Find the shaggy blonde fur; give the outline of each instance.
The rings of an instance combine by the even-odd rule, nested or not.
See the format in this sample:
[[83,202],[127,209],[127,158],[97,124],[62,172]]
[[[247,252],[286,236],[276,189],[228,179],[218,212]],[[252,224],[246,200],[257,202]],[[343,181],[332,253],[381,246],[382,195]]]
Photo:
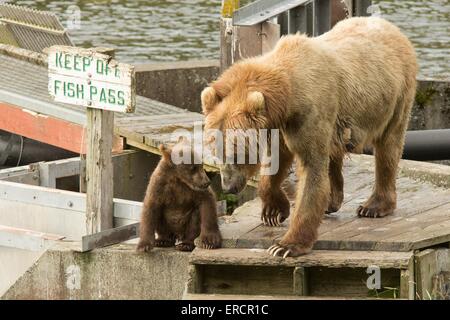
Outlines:
[[[375,148],[376,168],[376,179],[373,195],[357,210],[361,217],[381,217],[393,212],[396,206],[395,180],[398,162],[401,157],[405,133],[415,94],[417,67],[415,52],[410,42],[396,26],[380,18],[370,17],[366,18],[352,18],[338,23],[330,32],[315,38],[309,38],[304,35],[289,35],[280,39],[274,50],[262,56],[244,60],[235,64],[230,68],[202,94],[203,109],[206,116],[206,128],[224,129],[231,128],[277,128],[281,130],[280,170],[277,175],[261,177],[259,192],[263,202],[262,220],[270,225],[277,224],[289,216],[289,203],[280,187],[294,158],[296,159],[299,182],[294,213],[287,233],[271,251],[274,255],[296,256],[310,251],[317,237],[317,231],[324,212],[334,212],[340,208],[343,198],[342,161],[346,151],[360,152],[364,146],[371,145]],[[247,177],[255,173],[254,167],[246,172]]]

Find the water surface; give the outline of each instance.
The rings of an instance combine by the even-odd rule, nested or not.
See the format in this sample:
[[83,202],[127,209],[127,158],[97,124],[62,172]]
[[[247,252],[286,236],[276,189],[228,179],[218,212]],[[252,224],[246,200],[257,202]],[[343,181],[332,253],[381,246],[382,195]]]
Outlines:
[[[77,5],[81,11],[81,28],[69,31],[77,46],[111,46],[117,49],[117,56],[121,61],[133,63],[144,63],[154,61],[173,61],[195,59],[218,59],[219,41],[218,25],[221,0],[168,0],[164,1],[146,0],[101,0],[91,1],[85,0],[71,1],[39,0],[35,1],[25,0],[14,0],[9,2],[58,13],[65,26],[69,20],[70,6]],[[422,76],[438,78],[450,78],[450,72],[448,64],[450,53],[450,6],[448,0],[431,0],[405,1],[373,1],[377,6],[375,12],[398,25],[410,38],[414,44],[418,54]]]

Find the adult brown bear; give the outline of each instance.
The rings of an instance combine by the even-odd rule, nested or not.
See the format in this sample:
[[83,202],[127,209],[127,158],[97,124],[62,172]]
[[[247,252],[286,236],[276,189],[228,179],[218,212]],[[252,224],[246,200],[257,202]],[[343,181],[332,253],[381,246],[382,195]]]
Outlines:
[[[317,238],[318,228],[324,213],[338,211],[343,201],[342,161],[346,151],[360,152],[364,146],[371,145],[375,148],[376,178],[372,196],[356,210],[359,216],[376,218],[391,214],[396,207],[396,171],[402,152],[407,125],[415,94],[417,66],[415,52],[410,42],[397,27],[379,17],[353,18],[340,22],[330,32],[311,39],[303,35],[290,35],[280,39],[273,51],[262,56],[240,61],[225,71],[221,77],[202,92],[202,107],[206,118],[205,129],[219,129],[226,135],[226,129],[275,128],[280,130],[279,169],[276,175],[262,175],[258,191],[263,203],[262,219],[266,225],[276,225],[288,218],[290,206],[285,194],[280,187],[295,157],[299,181],[294,212],[288,231],[280,241],[269,249],[270,254],[284,256],[297,256],[309,252]],[[240,192],[245,186],[247,179],[255,174],[260,166],[247,164],[243,165],[224,165],[221,172],[225,178],[222,182],[225,191]]]

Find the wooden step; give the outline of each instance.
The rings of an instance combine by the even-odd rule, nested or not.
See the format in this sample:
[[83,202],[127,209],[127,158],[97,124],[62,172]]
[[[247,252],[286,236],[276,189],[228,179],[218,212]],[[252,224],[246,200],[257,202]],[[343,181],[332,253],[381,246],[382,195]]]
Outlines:
[[[282,295],[277,296],[261,295],[242,295],[220,294],[186,294],[183,296],[183,300],[254,300],[316,300],[359,300],[363,298],[355,297],[318,296],[304,296]],[[368,299],[378,299],[376,298],[365,298]]]
[[[195,249],[190,258],[191,267],[187,290],[187,297],[191,294],[199,294],[203,297],[213,299],[215,295],[262,296],[298,299],[306,297],[311,298],[331,297],[350,298],[397,298],[414,299],[414,252],[395,252],[373,251],[316,250],[309,254],[294,258],[271,257],[262,249],[232,249],[226,248],[215,250]],[[366,282],[373,284],[374,274],[379,275],[380,289],[376,290],[368,287]]]

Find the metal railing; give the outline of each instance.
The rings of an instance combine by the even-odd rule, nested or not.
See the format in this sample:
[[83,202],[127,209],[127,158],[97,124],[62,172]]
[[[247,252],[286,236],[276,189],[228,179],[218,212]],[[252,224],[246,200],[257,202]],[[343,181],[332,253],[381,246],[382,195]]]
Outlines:
[[332,26],[334,10],[347,7],[350,16],[368,16],[367,8],[371,5],[372,0],[356,0],[342,1],[343,5],[338,9],[336,5],[337,0],[258,0],[235,11],[233,15],[233,26],[251,26],[271,20],[275,20],[280,26],[280,35],[299,32],[305,33],[311,36],[317,36],[331,29]]
[[66,31],[55,14],[50,12],[36,10],[9,4],[0,4],[0,43],[11,45],[37,52],[42,52],[43,49],[54,45],[65,45],[74,46]]

